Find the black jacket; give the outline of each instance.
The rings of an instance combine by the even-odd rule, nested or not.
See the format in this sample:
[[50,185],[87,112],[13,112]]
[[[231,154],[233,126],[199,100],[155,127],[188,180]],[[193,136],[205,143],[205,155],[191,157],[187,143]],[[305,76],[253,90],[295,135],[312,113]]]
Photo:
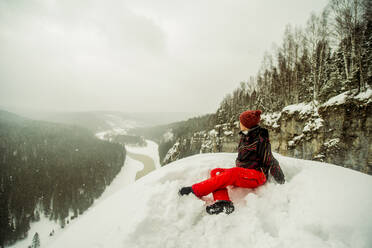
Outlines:
[[277,182],[281,184],[285,182],[285,178],[278,161],[274,157],[271,152],[271,146],[269,138],[268,130],[257,125],[252,127],[247,134],[241,131],[239,133],[241,136],[238,148],[238,156],[236,160],[236,166],[261,171],[268,177],[269,172],[274,178]]

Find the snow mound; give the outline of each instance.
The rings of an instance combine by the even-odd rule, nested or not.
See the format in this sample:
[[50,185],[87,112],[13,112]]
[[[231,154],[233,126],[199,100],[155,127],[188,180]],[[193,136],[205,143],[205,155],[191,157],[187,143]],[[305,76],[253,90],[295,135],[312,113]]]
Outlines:
[[217,154],[200,154],[179,160],[153,172],[108,198],[90,210],[72,225],[49,247],[54,248],[76,247],[87,248],[105,247],[109,248],[134,247],[175,247],[179,248],[186,247],[261,247],[353,247],[366,248],[372,246],[372,216],[370,212],[372,205],[371,191],[372,187],[372,177],[352,170],[325,163],[296,159],[274,154],[283,168],[287,181],[284,185],[278,185],[270,179],[265,185],[254,190],[237,188],[229,190],[235,205],[235,212],[229,215],[222,214],[215,216],[205,214],[205,202],[192,195],[179,197],[177,193],[181,186],[190,185],[208,177],[210,170],[217,167],[229,168],[233,166],[237,153],[219,153]]
[[335,105],[341,105],[345,103],[349,99],[355,99],[361,102],[365,102],[367,104],[371,102],[372,96],[372,88],[370,87],[369,86],[366,90],[361,92],[357,95],[353,95],[356,94],[356,89],[352,89],[354,90],[344,92],[329,99],[328,101],[321,105],[324,107]]

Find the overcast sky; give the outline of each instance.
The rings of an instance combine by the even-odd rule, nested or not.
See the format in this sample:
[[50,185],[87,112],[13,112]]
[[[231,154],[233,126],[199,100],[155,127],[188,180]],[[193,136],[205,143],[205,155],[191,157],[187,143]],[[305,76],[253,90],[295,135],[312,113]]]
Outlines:
[[225,95],[233,91],[239,84],[257,73],[265,51],[271,49],[273,43],[280,44],[286,24],[304,25],[312,11],[319,13],[325,6],[329,0],[135,0],[131,1],[119,0],[0,0],[0,106],[17,107],[44,110],[84,111],[89,110],[119,110],[125,112],[188,112],[209,113],[214,112]]

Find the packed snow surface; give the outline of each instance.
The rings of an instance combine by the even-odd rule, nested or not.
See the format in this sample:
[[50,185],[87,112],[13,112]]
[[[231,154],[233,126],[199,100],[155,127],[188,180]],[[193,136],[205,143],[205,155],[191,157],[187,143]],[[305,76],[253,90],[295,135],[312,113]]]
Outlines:
[[[220,153],[216,154],[200,154],[176,161],[151,173],[107,198],[103,202],[92,208],[74,223],[68,226],[66,231],[56,238],[54,243],[48,246],[52,248],[79,247],[93,248],[156,247],[163,248],[202,247],[260,247],[299,247],[372,248],[372,216],[370,212],[372,207],[372,177],[362,173],[329,164],[286,157],[273,153],[281,165],[287,181],[284,185],[277,184],[270,179],[266,184],[254,190],[237,188],[230,189],[230,194],[235,206],[235,212],[229,215],[223,214],[212,216],[205,213],[206,202],[192,195],[180,197],[177,193],[180,187],[190,185],[208,177],[210,170],[217,167],[228,168],[234,166],[235,153]],[[210,201],[210,195],[203,200]]]

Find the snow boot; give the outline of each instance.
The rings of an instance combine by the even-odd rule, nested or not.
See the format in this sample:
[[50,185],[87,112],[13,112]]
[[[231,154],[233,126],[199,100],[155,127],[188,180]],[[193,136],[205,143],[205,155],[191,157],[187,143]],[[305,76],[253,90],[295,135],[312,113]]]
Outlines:
[[216,214],[220,214],[218,213],[224,212],[227,214],[229,214],[233,212],[234,210],[234,206],[232,202],[230,201],[222,200],[220,200],[211,205],[206,207],[206,209],[207,213],[211,215]]
[[191,192],[192,194],[192,187],[182,187],[179,191],[179,195],[181,196],[190,194]]

